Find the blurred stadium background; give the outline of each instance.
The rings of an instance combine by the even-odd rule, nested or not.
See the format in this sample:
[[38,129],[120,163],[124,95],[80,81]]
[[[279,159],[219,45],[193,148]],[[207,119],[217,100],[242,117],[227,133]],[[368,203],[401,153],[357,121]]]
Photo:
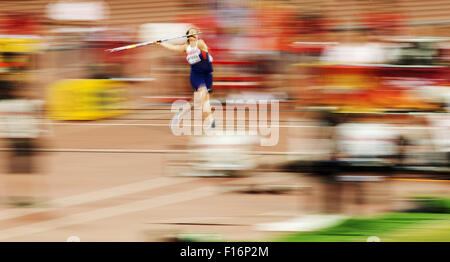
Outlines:
[[[0,6],[0,241],[135,241],[366,241],[375,235],[380,241],[450,241],[449,139],[450,135],[450,7],[447,0],[287,0],[279,1],[257,0],[190,0],[71,0],[1,0]],[[189,27],[199,27],[214,59],[213,98],[225,104],[227,99],[279,100],[279,142],[276,146],[262,147],[250,136],[175,136],[170,132],[171,103],[179,99],[190,100],[189,68],[183,55],[150,46],[109,54],[105,49],[184,34]],[[246,127],[253,123],[244,120]]]

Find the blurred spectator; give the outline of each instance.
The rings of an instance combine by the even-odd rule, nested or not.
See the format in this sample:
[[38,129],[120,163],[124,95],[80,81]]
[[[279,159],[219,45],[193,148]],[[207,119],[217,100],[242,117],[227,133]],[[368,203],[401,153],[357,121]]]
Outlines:
[[327,111],[324,111],[319,114],[319,120],[321,123],[319,136],[315,139],[321,139],[321,141],[325,141],[328,146],[327,150],[330,153],[323,155],[323,158],[315,163],[313,169],[315,175],[319,176],[322,183],[323,193],[323,197],[322,201],[323,205],[323,211],[326,213],[341,213],[341,207],[342,185],[338,180],[339,170],[339,163],[337,160],[337,151],[335,133],[336,126],[338,123],[337,115]]
[[449,132],[450,126],[450,113],[447,107],[447,113],[428,115],[427,119],[430,124],[431,128],[430,133],[435,150],[437,154],[438,159],[442,159],[441,162],[444,166],[450,167],[450,130]]
[[11,99],[13,95],[12,92],[14,88],[14,84],[12,81],[4,80],[0,80],[0,100],[7,99]]
[[10,204],[16,206],[31,206],[44,199],[37,199],[46,191],[42,186],[42,177],[38,175],[37,154],[36,149],[39,148],[40,127],[40,113],[42,109],[42,101],[27,99],[25,93],[27,90],[19,85],[15,85],[11,91],[12,96],[7,99],[0,100],[0,138],[4,138],[9,146],[7,174],[5,178],[6,198],[7,196]]
[[346,189],[353,189],[353,193],[356,204],[360,205],[367,204],[369,195],[364,186],[367,182],[378,182],[383,181],[392,174],[395,159],[399,153],[398,140],[399,136],[395,130],[388,117],[375,115],[362,114],[352,116],[343,123],[339,124],[336,129],[336,136],[338,155],[338,159],[340,163],[340,175],[339,180],[345,182],[351,186]]
[[351,32],[349,31],[344,33],[344,42],[337,45],[330,45],[325,49],[321,59],[322,62],[333,63],[352,63],[361,64],[372,63],[376,63],[380,64],[386,62],[386,55],[384,51],[382,43],[377,43],[369,40],[368,33],[364,31],[356,32]]

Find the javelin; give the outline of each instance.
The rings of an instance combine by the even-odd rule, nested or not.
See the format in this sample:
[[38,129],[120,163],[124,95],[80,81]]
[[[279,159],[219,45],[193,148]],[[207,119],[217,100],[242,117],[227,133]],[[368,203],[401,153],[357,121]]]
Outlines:
[[115,52],[134,48],[153,44],[157,42],[163,42],[187,37],[200,34],[201,33],[196,33],[198,34],[193,34],[180,36],[172,38],[164,39],[153,41],[144,42],[136,44],[119,47],[105,50],[105,51],[110,52]]

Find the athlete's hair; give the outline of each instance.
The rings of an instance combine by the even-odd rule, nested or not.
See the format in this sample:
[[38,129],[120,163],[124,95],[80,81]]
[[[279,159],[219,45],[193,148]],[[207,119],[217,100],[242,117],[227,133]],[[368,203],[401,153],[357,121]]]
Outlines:
[[[198,28],[193,27],[189,28],[186,32],[186,36],[189,35],[189,31],[193,29],[194,29],[198,32],[199,31]],[[186,42],[189,44],[189,39],[187,38]]]

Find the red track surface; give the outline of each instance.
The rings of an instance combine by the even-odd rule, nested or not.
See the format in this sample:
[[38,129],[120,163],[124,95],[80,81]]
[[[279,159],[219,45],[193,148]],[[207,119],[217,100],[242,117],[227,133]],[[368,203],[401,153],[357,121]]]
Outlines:
[[[317,213],[320,209],[319,203],[320,185],[310,177],[283,173],[255,171],[247,178],[206,178],[174,176],[167,164],[170,159],[192,159],[191,155],[170,154],[170,150],[186,148],[189,138],[172,136],[168,126],[130,126],[56,125],[53,130],[54,134],[43,148],[74,149],[149,149],[168,150],[169,153],[107,153],[63,152],[43,153],[39,156],[40,168],[45,175],[46,187],[38,189],[38,195],[50,196],[50,206],[41,208],[11,208],[3,204],[0,210],[0,241],[64,241],[71,236],[77,236],[83,241],[157,241],[170,234],[186,232],[205,232],[218,233],[225,240],[266,240],[280,232],[257,232],[253,226],[259,223],[276,222],[306,214]],[[312,186],[314,195],[293,192],[286,194],[245,194],[231,191],[231,185],[262,185],[266,184]],[[448,192],[448,183],[392,181],[389,187],[389,198],[396,198],[411,193]],[[347,204],[345,213],[370,213],[386,210],[385,202],[376,202],[362,207]],[[123,118],[140,118],[171,119],[167,111],[149,111],[128,115]],[[280,152],[287,150],[287,132],[301,132],[286,128],[280,128],[280,143],[274,147],[258,149]],[[95,123],[168,123],[168,120],[103,120]],[[374,184],[371,193],[380,198],[382,189]],[[260,161],[266,163],[277,159],[273,156],[260,156]],[[1,172],[5,172],[6,157],[2,157],[0,162]],[[281,120],[291,119],[295,116],[282,112]],[[80,196],[74,200],[65,197]]]

